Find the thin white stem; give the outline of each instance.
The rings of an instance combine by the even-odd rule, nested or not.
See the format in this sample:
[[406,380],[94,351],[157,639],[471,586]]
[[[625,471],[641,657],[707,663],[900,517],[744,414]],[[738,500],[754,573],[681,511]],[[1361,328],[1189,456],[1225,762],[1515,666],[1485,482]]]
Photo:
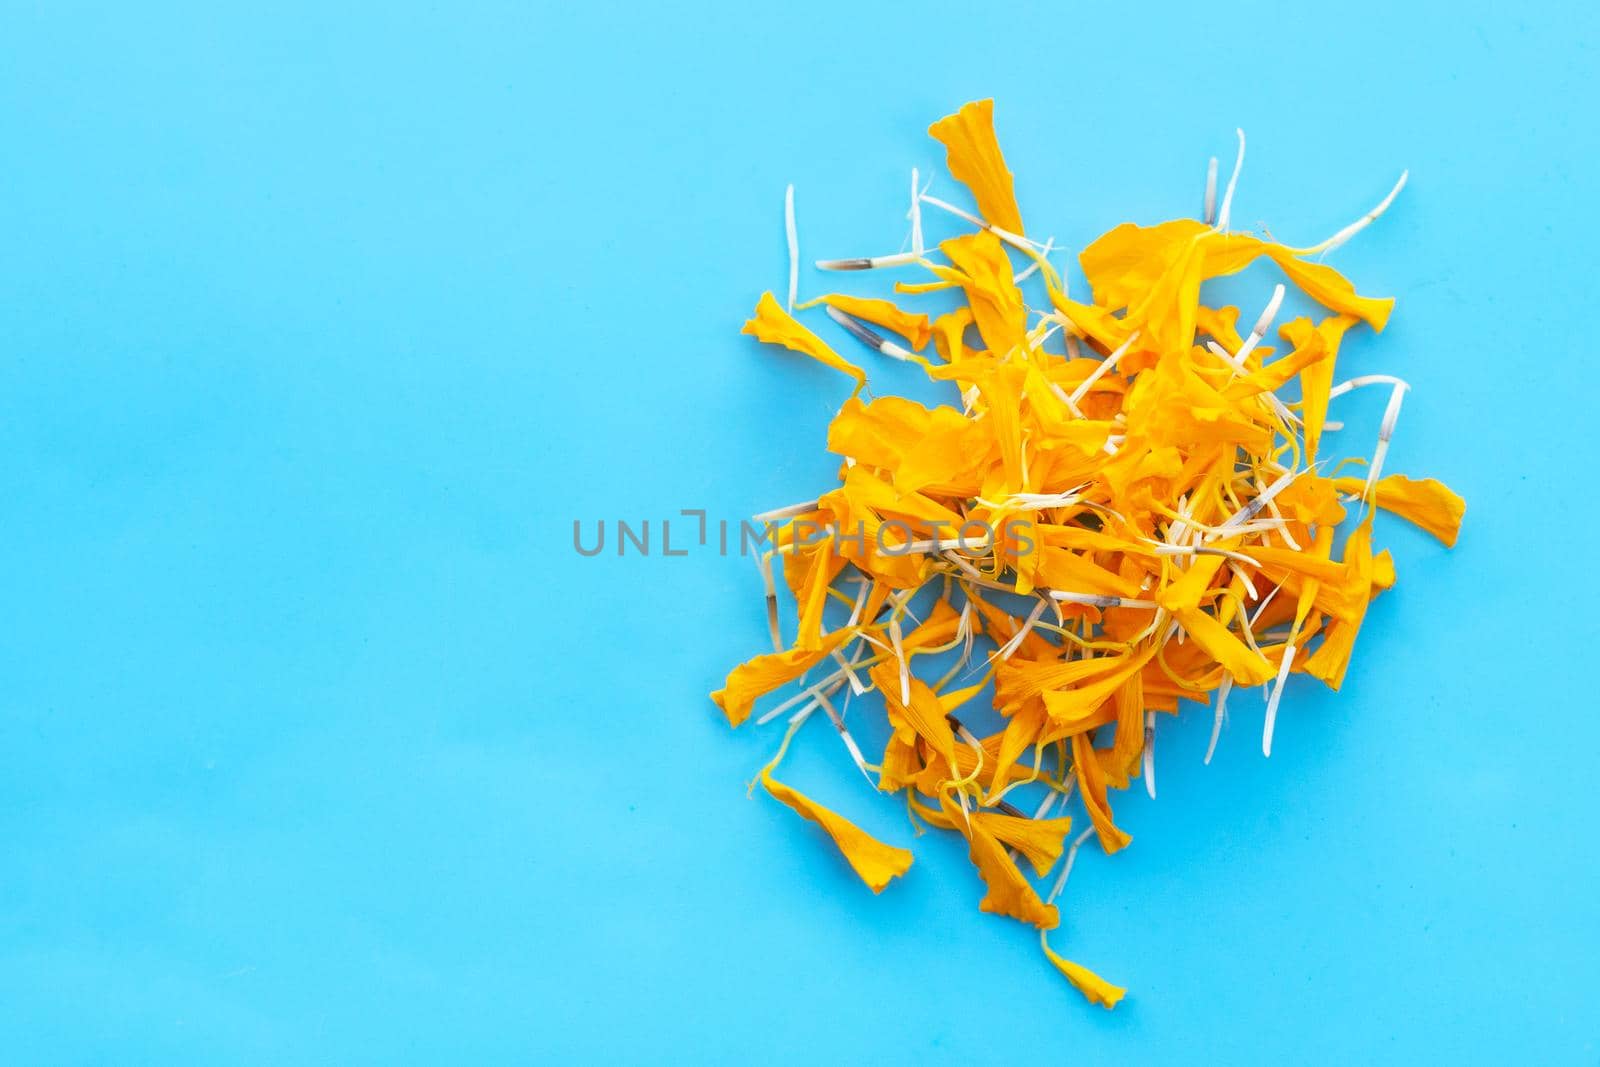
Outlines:
[[1152,600],[1126,598],[1112,595],[1080,593],[1057,590],[1051,590],[1048,595],[1055,600],[1100,608],[1119,607],[1150,609],[1157,607],[1156,603]]
[[911,171],[911,196],[910,207],[912,251],[920,256],[924,250],[924,242],[922,228],[921,205],[921,193],[919,187],[919,177],[918,170],[914,167]]
[[922,259],[922,252],[910,251],[887,255],[836,259],[817,260],[814,265],[817,269],[835,271],[855,271],[900,266],[916,263]]
[[1329,394],[1329,399],[1335,399],[1351,392],[1356,389],[1372,385],[1384,384],[1394,386],[1410,387],[1405,380],[1394,376],[1381,374],[1374,374],[1355,377],[1331,387]]
[[1226,233],[1229,226],[1232,202],[1245,157],[1246,145],[1245,135],[1243,129],[1236,129],[1238,148],[1235,165],[1227,185],[1215,225],[1216,230]]
[[1042,260],[1050,255],[1053,250],[1053,235],[1046,240],[1039,254],[1041,258],[1033,261],[1028,267],[1014,275],[1013,284],[1019,284],[1031,276],[1040,269]]
[[779,617],[775,581],[772,566],[772,552],[761,552],[756,555],[758,567],[762,576],[764,587],[765,608],[774,651],[780,653],[784,650]]
[[1038,600],[1023,624],[1004,646],[996,651],[996,657],[1002,661],[1007,661],[1014,654],[1028,634],[1033,628],[1042,616],[1049,603],[1044,600]]
[[1233,685],[1233,678],[1225,671],[1217,691],[1217,700],[1212,729],[1208,746],[1204,759],[1206,766],[1211,762],[1220,734],[1225,719],[1227,699]]
[[1363,500],[1370,503],[1374,487],[1380,477],[1390,443],[1408,387],[1403,383],[1394,386],[1381,423],[1378,440],[1363,491]]
[[1256,567],[1261,567],[1260,562],[1244,553],[1201,545],[1153,544],[1153,552],[1158,556],[1176,556],[1215,555]]
[[876,785],[868,768],[867,762],[846,726],[842,716],[824,694],[818,693],[816,700],[829,717],[854,762],[868,783],[876,790]]
[[892,649],[898,664],[900,687],[900,696],[902,704],[909,705],[911,700],[910,689],[909,663],[904,651],[902,629],[897,617],[891,616],[888,626]]
[[1155,765],[1154,761],[1155,711],[1147,711],[1144,728],[1144,742],[1142,756],[1142,763],[1143,775],[1147,792],[1152,801],[1156,798]]
[[986,221],[977,216],[943,200],[923,194],[922,201],[947,212],[993,234],[1002,240],[1025,252],[1036,253],[1042,246],[1039,242],[1009,231]]
[[1213,225],[1216,216],[1217,198],[1218,158],[1213,156],[1209,161],[1205,189],[1203,221],[1208,225]]
[[1139,332],[1135,331],[1115,350],[1098,365],[1070,395],[1069,402],[1075,410],[1078,403],[1089,390],[1098,380],[1115,367],[1139,336]]
[[1250,353],[1264,337],[1280,307],[1285,295],[1285,285],[1277,284],[1267,306],[1259,317],[1237,355],[1237,359],[1241,365]]
[[[757,725],[764,725],[795,706],[805,703],[814,703],[816,695],[823,692],[832,693],[845,686],[845,670],[841,669],[832,673],[820,681],[806,688],[768,711],[756,720]],[[859,666],[857,662],[850,666]]]
[[767,523],[790,518],[816,510],[819,505],[819,500],[815,499],[770,510],[752,516],[752,521],[759,523]]
[[1408,179],[1409,171],[1403,171],[1394,187],[1376,207],[1326,240],[1308,248],[1296,250],[1302,256],[1328,252],[1335,250],[1373,222],[1387,210],[1404,187]]
[[1231,354],[1220,344],[1216,340],[1207,339],[1206,348],[1234,369],[1236,373],[1248,373],[1248,367],[1240,358]]
[[1230,561],[1229,567],[1232,572],[1244,585],[1247,599],[1253,601],[1257,596],[1257,591],[1249,575],[1235,563]]
[[850,685],[851,690],[857,695],[863,695],[868,691],[869,687],[856,673],[853,666],[838,649],[834,649],[830,656],[842,669]]
[[1260,602],[1248,621],[1249,626],[1253,628],[1258,622],[1268,606],[1283,588],[1281,585],[1275,585]]
[[1294,480],[1302,474],[1307,473],[1315,467],[1311,467],[1303,471],[1287,470],[1266,489],[1244,505],[1216,530],[1219,536],[1227,536],[1237,532],[1237,528],[1247,521],[1252,519]]
[[1095,832],[1095,828],[1091,826],[1082,831],[1072,843],[1068,850],[1066,859],[1061,872],[1051,890],[1046,903],[1053,903],[1064,889],[1073,867],[1078,850]]
[[1296,650],[1292,642],[1284,645],[1284,652],[1278,673],[1267,703],[1262,741],[1262,749],[1264,757],[1270,757],[1277,713],[1283,689],[1292,666],[1293,658]]
[[847,629],[855,627],[859,624],[861,614],[870,591],[871,583],[863,579],[851,614],[846,624]]
[[830,305],[825,308],[826,314],[868,347],[886,356],[902,361],[912,359],[912,353],[882,336],[864,322]]
[[786,187],[785,198],[785,222],[789,263],[788,296],[788,310],[791,314],[797,301],[799,270],[799,247],[794,206],[794,185],[790,184]]

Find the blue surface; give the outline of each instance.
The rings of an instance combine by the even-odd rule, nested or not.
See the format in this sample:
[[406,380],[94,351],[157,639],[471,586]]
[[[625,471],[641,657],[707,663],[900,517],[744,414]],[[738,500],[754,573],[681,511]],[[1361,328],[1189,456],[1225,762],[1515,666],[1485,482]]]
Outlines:
[[[1277,4],[998,8],[928,4],[895,15],[832,2],[791,10],[412,5],[218,12],[218,6],[3,4],[0,71],[0,1059],[12,1064],[184,1062],[989,1062],[1002,1053],[1074,1062],[1600,1062],[1600,959],[1591,552],[1596,125],[1590,104],[1598,21],[1592,5],[1377,5],[1299,16]],[[1271,761],[1258,752],[1259,702],[1246,693],[1209,769],[1203,712],[1161,734],[1158,802],[1128,793],[1116,808],[1136,840],[1121,856],[1081,856],[1058,946],[1133,990],[1115,1014],[1086,1006],[1043,962],[1028,929],[976,912],[980,889],[956,843],[923,837],[911,875],[875,899],[806,825],[743,786],[777,737],[725,727],[704,693],[766,639],[754,568],[716,555],[582,560],[570,548],[573,518],[655,518],[692,506],[734,517],[811,495],[834,471],[820,441],[841,382],[737,336],[759,290],[784,286],[781,190],[796,182],[805,257],[895,250],[908,168],[942,162],[924,127],[963,101],[992,93],[1029,228],[1076,246],[1111,224],[1195,213],[1208,155],[1230,156],[1236,124],[1251,136],[1234,218],[1303,244],[1332,232],[1378,199],[1405,165],[1413,180],[1391,215],[1331,259],[1364,289],[1401,298],[1390,332],[1352,342],[1346,369],[1392,369],[1413,381],[1390,469],[1441,476],[1470,500],[1466,533],[1454,554],[1389,521],[1401,584],[1376,605],[1343,694],[1291,688]],[[788,777],[899,844],[911,838],[897,801],[869,797],[824,730],[798,741]]]

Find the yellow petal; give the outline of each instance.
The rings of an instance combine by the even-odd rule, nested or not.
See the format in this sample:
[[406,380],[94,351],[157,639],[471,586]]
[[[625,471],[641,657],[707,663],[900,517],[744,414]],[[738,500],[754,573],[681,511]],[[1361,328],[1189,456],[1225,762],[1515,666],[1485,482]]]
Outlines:
[[1126,989],[1108,982],[1090,970],[1055,953],[1041,935],[1041,944],[1048,959],[1089,1001],[1109,1009],[1113,1008],[1126,995]]
[[889,845],[876,839],[845,818],[773,778],[769,769],[761,774],[762,785],[771,795],[826,831],[859,877],[877,894],[893,879],[905,873],[913,863],[913,854],[907,850]]
[[1109,854],[1126,847],[1131,841],[1131,836],[1114,824],[1107,797],[1107,780],[1104,767],[1091,741],[1089,731],[1072,735],[1071,741],[1073,762],[1085,808],[1090,816],[1104,851]]
[[940,798],[944,814],[953,827],[969,840],[969,856],[987,887],[987,892],[980,904],[980,911],[1008,916],[1044,929],[1051,929],[1059,925],[1059,913],[1055,907],[1044,902],[1008,855],[1004,846],[981,821],[964,816],[959,807],[946,795]]
[[1299,258],[1290,248],[1242,234],[1212,234],[1207,239],[1207,262],[1205,277],[1212,278],[1241,271],[1262,254],[1268,257],[1307,295],[1331,310],[1353,316],[1366,322],[1379,332],[1383,331],[1394,304],[1393,298],[1372,298],[1360,296],[1348,280],[1331,266]]
[[892,660],[885,660],[869,668],[869,675],[884,697],[890,723],[906,739],[913,735],[922,739],[944,760],[952,778],[956,777],[955,736],[936,695],[928,685],[914,676],[909,679],[909,702],[901,701],[901,678],[898,665]]
[[764,292],[758,302],[755,316],[746,322],[741,332],[754,336],[762,342],[775,344],[806,355],[820,363],[851,377],[857,383],[852,395],[866,384],[865,372],[836,353],[828,345],[788,314],[769,292]]
[[[1414,480],[1398,473],[1381,478],[1375,485],[1375,501],[1378,507],[1398,515],[1428,532],[1448,547],[1454,547],[1465,511],[1465,501],[1441,482],[1430,478]],[[1340,478],[1335,480],[1340,492],[1360,494],[1364,487],[1364,480],[1359,478]]]
[[1152,644],[1134,655],[1121,657],[1107,657],[1092,662],[1100,663],[1105,669],[1091,680],[1085,680],[1069,688],[1044,692],[1043,699],[1051,719],[1057,724],[1075,729],[1099,709],[1129,677],[1142,669],[1155,653],[1157,646]]
[[784,651],[759,655],[734,668],[729,674],[724,687],[710,694],[712,700],[723,710],[731,725],[738,726],[748,717],[756,699],[801,675],[817,663],[848,636],[847,631],[837,631],[824,638],[821,649],[813,650],[789,649]]
[[990,223],[1017,235],[1023,235],[1023,225],[1015,197],[1012,173],[1007,168],[993,129],[993,99],[986,99],[963,105],[957,112],[934,123],[929,130],[930,135],[945,145],[947,152],[947,166],[952,176],[969,187],[978,206],[980,215]]
[[1221,664],[1240,686],[1260,685],[1272,680],[1276,672],[1271,664],[1259,653],[1250,648],[1214,617],[1199,609],[1193,609],[1175,613],[1175,617],[1190,638]]
[[1013,280],[1014,270],[999,239],[987,231],[945,241],[939,247],[951,261],[953,267],[934,265],[935,274],[957,284],[964,290],[978,330],[992,353],[1002,356],[1026,343],[1027,315],[1021,292]]
[[[1360,628],[1366,599],[1373,587],[1374,562],[1371,550],[1371,524],[1364,521],[1352,531],[1345,544],[1345,561],[1351,572],[1350,597],[1361,603],[1361,608],[1352,617],[1334,619],[1327,628],[1322,643],[1305,663],[1305,671],[1335,690],[1341,687]],[[1331,587],[1325,582],[1320,591],[1326,591]]]
[[1071,830],[1072,822],[1070,817],[1039,819],[1019,817],[997,812],[979,812],[971,816],[1004,844],[1015,849],[1029,861],[1038,875],[1045,875],[1059,858],[1063,850],[1065,835]]
[[824,303],[848,314],[891,330],[907,340],[914,351],[921,351],[932,337],[933,329],[926,314],[908,312],[887,300],[852,296],[845,294],[828,294],[798,306],[811,307],[818,303]]
[[1287,323],[1279,334],[1297,348],[1318,348],[1324,356],[1309,363],[1300,370],[1306,461],[1309,465],[1317,456],[1334,377],[1338,350],[1344,334],[1358,321],[1352,315],[1334,315],[1312,327],[1309,319],[1299,318]]

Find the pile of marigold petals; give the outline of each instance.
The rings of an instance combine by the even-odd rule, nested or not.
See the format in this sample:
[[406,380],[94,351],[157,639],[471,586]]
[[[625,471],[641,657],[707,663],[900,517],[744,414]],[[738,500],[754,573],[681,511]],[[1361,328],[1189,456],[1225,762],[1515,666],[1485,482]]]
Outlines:
[[[828,428],[827,448],[843,458],[839,485],[814,500],[769,514],[772,550],[764,557],[773,650],[736,667],[712,698],[737,727],[761,697],[798,681],[800,690],[761,718],[789,713],[790,734],[758,779],[774,797],[822,828],[874,893],[910,868],[911,852],[883,842],[772,776],[794,732],[820,707],[833,722],[851,758],[877,790],[903,793],[916,820],[963,835],[986,890],[979,908],[1037,926],[1048,959],[1091,1000],[1110,1008],[1125,991],[1050,950],[1044,934],[1059,924],[1055,903],[1077,844],[1093,834],[1108,854],[1130,843],[1114,819],[1110,793],[1154,772],[1149,749],[1157,713],[1176,714],[1181,698],[1221,709],[1233,687],[1259,687],[1268,705],[1266,751],[1285,678],[1299,672],[1339,688],[1370,601],[1396,581],[1390,554],[1372,545],[1375,508],[1398,514],[1452,545],[1465,505],[1439,482],[1378,475],[1405,383],[1379,375],[1336,386],[1335,361],[1347,330],[1384,327],[1394,301],[1367,297],[1307,253],[1196,220],[1115,227],[1079,257],[1092,299],[1078,303],[1023,226],[986,100],[942,120],[929,131],[947,147],[949,170],[975,197],[974,232],[885,260],[926,272],[898,293],[959,290],[965,305],[934,319],[885,301],[831,294],[817,300],[864,342],[955,387],[955,406],[928,407],[893,395],[861,400],[866,374],[765,294],[744,331],[843,372],[856,387]],[[1245,337],[1238,309],[1201,304],[1202,282],[1239,271],[1264,256],[1327,313],[1281,326],[1282,349],[1261,344],[1283,292]],[[1371,457],[1332,466],[1320,456],[1331,400],[1366,383],[1392,388],[1391,410]],[[844,722],[837,697],[879,692],[890,728],[887,746],[870,761]],[[966,728],[964,706],[989,690],[1004,728],[981,738]],[[778,623],[773,559],[797,604],[792,632]],[[1045,787],[1046,802],[1026,813],[1005,799],[1022,784]],[[1033,267],[1049,304],[1029,307],[1015,276]],[[1042,896],[1020,864],[1046,876],[1069,853],[1052,892]],[[1088,824],[1068,850],[1073,821],[1063,813],[1075,792]],[[935,676],[918,662],[956,650],[956,666]],[[912,596],[933,594],[933,608],[912,611]],[[993,640],[993,655],[973,654],[977,636]],[[1349,516],[1357,522],[1336,546],[1336,527]],[[827,605],[848,618],[826,626]],[[1298,400],[1276,395],[1297,382]]]

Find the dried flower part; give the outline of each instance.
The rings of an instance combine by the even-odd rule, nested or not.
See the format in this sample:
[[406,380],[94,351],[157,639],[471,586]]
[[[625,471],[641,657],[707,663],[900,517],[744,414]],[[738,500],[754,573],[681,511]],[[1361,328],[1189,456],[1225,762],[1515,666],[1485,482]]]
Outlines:
[[813,307],[820,303],[897,333],[910,343],[912,351],[921,352],[932,338],[933,332],[928,315],[906,311],[887,300],[852,296],[845,294],[831,293],[797,306],[802,310]]
[[1012,174],[1005,162],[996,138],[993,126],[993,99],[967,103],[958,112],[932,124],[929,134],[946,146],[948,168],[952,176],[966,185],[972,193],[983,219],[1013,234],[1022,235],[1023,226],[1014,191]]
[[[901,792],[914,818],[962,836],[985,889],[979,908],[1038,926],[1046,960],[1090,1000],[1111,1008],[1125,991],[1052,951],[1043,933],[1059,925],[1057,902],[1081,844],[1095,837],[1106,855],[1130,846],[1109,798],[1139,778],[1153,799],[1161,714],[1178,714],[1181,699],[1214,705],[1210,763],[1236,687],[1260,687],[1265,709],[1261,747],[1270,756],[1278,725],[1292,715],[1294,674],[1341,686],[1371,601],[1396,581],[1391,555],[1373,545],[1376,510],[1397,514],[1453,546],[1465,504],[1440,482],[1383,472],[1409,384],[1385,373],[1338,379],[1341,342],[1352,328],[1384,329],[1394,301],[1364,295],[1317,257],[1351,238],[1389,207],[1398,191],[1322,244],[1299,249],[1229,229],[1245,143],[1218,203],[1215,160],[1208,172],[1204,219],[1113,227],[1079,256],[1089,300],[1072,299],[1045,243],[1024,234],[1010,174],[994,136],[991,101],[980,101],[933,125],[953,176],[971,191],[978,213],[929,195],[912,174],[911,252],[817,262],[826,270],[916,269],[924,280],[896,281],[898,294],[959,294],[961,306],[935,317],[888,300],[829,293],[795,309],[823,308],[845,341],[915,367],[952,390],[951,403],[932,407],[893,395],[860,400],[867,376],[764,293],[744,331],[846,373],[856,385],[827,430],[827,448],[842,459],[838,484],[808,501],[758,515],[774,534],[764,576],[775,649],[735,668],[712,698],[737,727],[768,694],[795,682],[798,692],[762,712],[758,724],[788,714],[790,739],[820,707],[873,791]],[[759,776],[769,793],[823,828],[875,893],[908,868],[912,857],[771,777],[777,758]],[[1321,458],[1339,425],[1329,411],[1369,385],[1388,395],[1381,428],[1358,477]],[[1267,259],[1286,277],[1248,316],[1203,302],[1204,283]],[[881,700],[881,762],[869,763],[834,696]],[[922,204],[974,229],[930,247],[923,245]],[[1329,312],[1274,327],[1290,283]],[[776,565],[795,603],[794,639],[786,643],[776,612]],[[1088,823],[1062,859],[1072,803]],[[1054,889],[1043,898],[1020,863],[1041,878],[1061,863]]]
[[865,372],[839,355],[829,346],[785,311],[768,291],[762,295],[753,318],[746,322],[741,332],[755,336],[760,341],[778,345],[808,356],[820,363],[855,379],[857,392],[866,384]]
[[908,850],[888,845],[873,837],[842,816],[773,778],[770,771],[762,771],[761,782],[767,792],[807,819],[817,824],[828,834],[857,875],[876,893],[881,892],[893,878],[903,875],[913,863],[913,854]]
[[1126,995],[1126,989],[1108,982],[1087,968],[1062,957],[1051,949],[1041,933],[1041,945],[1048,961],[1092,1003],[1111,1009]]
[[[1394,513],[1426,531],[1448,547],[1454,547],[1465,511],[1465,501],[1446,486],[1431,478],[1414,480],[1402,475],[1390,475],[1379,480],[1375,485],[1374,501],[1379,508]],[[1360,493],[1363,479],[1339,478],[1334,480],[1339,492]]]

